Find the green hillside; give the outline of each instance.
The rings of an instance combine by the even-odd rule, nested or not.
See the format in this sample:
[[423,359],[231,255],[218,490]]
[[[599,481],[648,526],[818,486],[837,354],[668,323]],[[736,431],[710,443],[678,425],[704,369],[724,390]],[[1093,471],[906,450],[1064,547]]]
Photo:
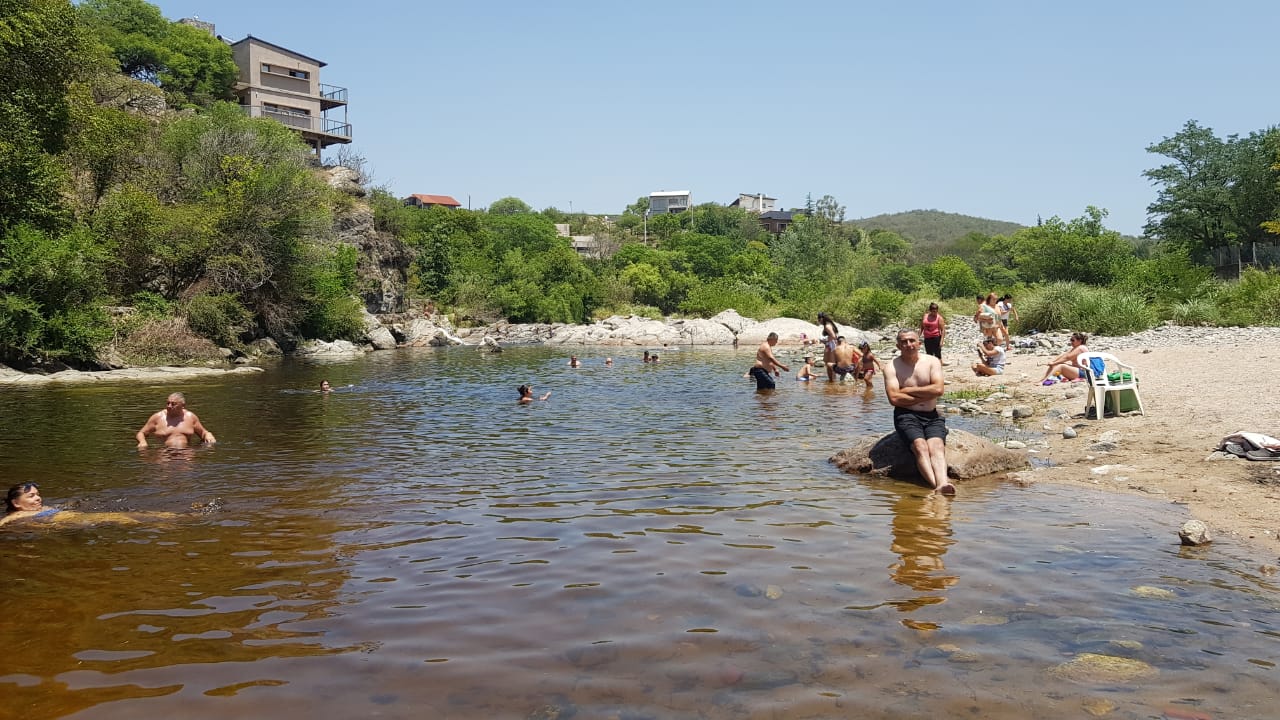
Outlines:
[[930,250],[951,244],[968,234],[976,232],[985,235],[1008,235],[1025,226],[1015,223],[933,210],[921,210],[884,214],[866,218],[850,220],[852,224],[867,230],[882,229],[894,231],[911,241],[917,253],[930,254]]

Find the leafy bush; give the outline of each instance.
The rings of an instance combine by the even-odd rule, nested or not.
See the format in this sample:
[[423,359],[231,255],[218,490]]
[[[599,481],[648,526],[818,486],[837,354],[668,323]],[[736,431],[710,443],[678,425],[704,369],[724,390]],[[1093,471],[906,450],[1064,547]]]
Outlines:
[[845,319],[847,323],[863,329],[881,327],[899,318],[906,299],[903,295],[895,291],[879,288],[860,288],[843,301],[836,304],[832,309],[834,316]]
[[1150,258],[1126,263],[1121,266],[1114,288],[1140,295],[1157,304],[1165,306],[1205,297],[1216,287],[1217,283],[1210,268],[1194,264],[1185,249],[1163,251]]
[[312,250],[301,269],[306,275],[304,294],[306,301],[306,311],[301,328],[304,336],[331,341],[337,339],[358,340],[364,333],[362,307],[356,296],[358,251],[353,245],[339,244],[330,248]]
[[759,317],[767,306],[763,291],[757,287],[741,281],[722,278],[701,285],[691,290],[684,301],[680,305],[680,310],[687,314],[699,317],[710,317],[731,308],[748,317]]
[[185,308],[186,319],[191,329],[196,333],[223,347],[234,347],[240,345],[240,335],[248,329],[253,316],[240,302],[236,294],[220,294],[218,295],[197,295],[188,301]]
[[20,225],[0,236],[0,354],[19,359],[29,359],[43,356],[71,360],[92,360],[96,354],[96,347],[111,337],[109,320],[99,306],[103,295],[105,256],[86,229],[81,228],[62,234],[42,231],[26,225]]
[[1239,280],[1225,285],[1216,297],[1218,312],[1224,324],[1237,326],[1260,325],[1280,326],[1280,270],[1261,271],[1254,268],[1246,268]]
[[958,256],[944,256],[938,258],[923,271],[924,278],[934,285],[942,298],[972,297],[981,291],[982,287],[973,269]]
[[635,316],[653,320],[661,320],[665,317],[658,308],[652,306],[637,304],[623,304],[608,308],[597,308],[592,319],[598,321],[614,315],[623,316]]
[[138,315],[149,318],[153,317],[158,318],[171,316],[174,309],[173,304],[157,293],[145,291],[134,293],[130,300],[132,306]]

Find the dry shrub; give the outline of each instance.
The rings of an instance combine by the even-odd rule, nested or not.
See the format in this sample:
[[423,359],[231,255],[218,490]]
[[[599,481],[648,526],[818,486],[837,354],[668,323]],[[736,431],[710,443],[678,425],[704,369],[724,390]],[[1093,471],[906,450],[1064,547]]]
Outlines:
[[210,361],[222,362],[223,357],[218,347],[212,342],[195,334],[183,318],[158,318],[145,321],[115,342],[115,347],[126,364],[138,366],[185,365],[206,364]]

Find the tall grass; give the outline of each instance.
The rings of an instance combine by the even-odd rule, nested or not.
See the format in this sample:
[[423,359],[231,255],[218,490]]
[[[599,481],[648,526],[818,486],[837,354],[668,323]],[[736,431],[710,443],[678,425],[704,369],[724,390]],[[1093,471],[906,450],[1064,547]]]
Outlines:
[[1071,329],[1097,334],[1118,335],[1141,331],[1152,327],[1158,320],[1157,313],[1145,298],[1138,295],[1108,288],[1095,287],[1073,282],[1058,282],[1028,291],[1018,304],[1022,327],[1045,331]]

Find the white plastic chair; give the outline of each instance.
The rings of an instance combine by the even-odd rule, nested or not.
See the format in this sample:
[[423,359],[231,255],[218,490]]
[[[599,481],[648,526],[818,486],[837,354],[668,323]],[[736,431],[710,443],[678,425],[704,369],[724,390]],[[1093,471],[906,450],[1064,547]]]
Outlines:
[[1094,408],[1094,419],[1104,418],[1106,394],[1111,393],[1113,406],[1119,415],[1121,392],[1132,391],[1139,413],[1146,416],[1139,393],[1139,381],[1134,367],[1122,362],[1111,354],[1098,352],[1087,352],[1079,356],[1078,365],[1086,369],[1084,375],[1090,384],[1090,391],[1087,395],[1085,412],[1087,418],[1089,408]]

